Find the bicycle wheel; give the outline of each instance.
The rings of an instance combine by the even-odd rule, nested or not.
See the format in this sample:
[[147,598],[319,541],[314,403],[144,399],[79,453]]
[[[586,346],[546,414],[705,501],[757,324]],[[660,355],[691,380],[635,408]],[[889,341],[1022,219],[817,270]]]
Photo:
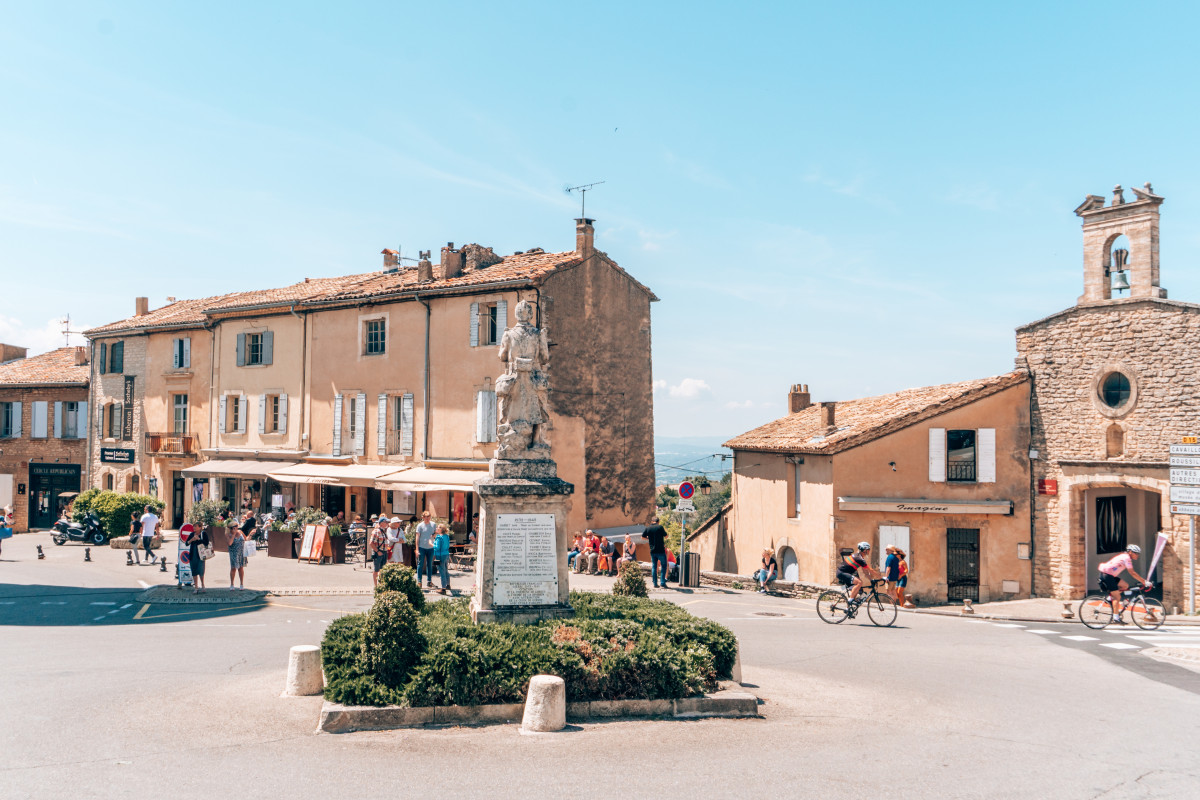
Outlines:
[[1097,593],[1086,596],[1079,605],[1078,614],[1080,621],[1087,627],[1093,629],[1102,629],[1112,622],[1113,616],[1112,609],[1107,595]]
[[827,590],[818,597],[817,604],[817,613],[822,620],[830,624],[839,624],[849,617],[849,605],[847,596],[839,591]]
[[1160,627],[1165,620],[1165,610],[1161,603],[1153,598],[1141,596],[1130,607],[1131,616],[1136,626],[1145,630],[1154,630]]
[[897,609],[894,599],[888,596],[876,594],[866,601],[868,616],[876,626],[891,626],[897,618]]

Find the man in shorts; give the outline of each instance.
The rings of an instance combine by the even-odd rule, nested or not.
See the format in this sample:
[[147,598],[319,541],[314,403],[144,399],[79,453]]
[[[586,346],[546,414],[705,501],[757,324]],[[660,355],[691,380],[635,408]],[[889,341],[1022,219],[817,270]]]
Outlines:
[[1099,583],[1101,591],[1108,593],[1114,617],[1112,621],[1116,624],[1125,624],[1120,615],[1119,606],[1120,594],[1129,588],[1129,584],[1120,578],[1121,574],[1127,571],[1140,584],[1148,590],[1153,586],[1133,570],[1133,564],[1140,556],[1141,548],[1136,545],[1129,545],[1125,551],[1099,566]]
[[837,570],[837,581],[849,589],[848,595],[850,600],[856,599],[863,585],[862,572],[866,573],[873,579],[881,579],[880,573],[873,569],[868,562],[871,547],[870,543],[864,541],[858,544],[856,553],[842,557],[842,561]]

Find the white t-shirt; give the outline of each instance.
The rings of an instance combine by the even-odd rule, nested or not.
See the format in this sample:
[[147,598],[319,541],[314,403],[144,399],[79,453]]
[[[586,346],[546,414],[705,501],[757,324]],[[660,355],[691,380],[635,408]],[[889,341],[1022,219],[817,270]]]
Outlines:
[[142,536],[148,538],[153,536],[160,522],[158,517],[150,512],[146,512],[141,518],[142,532]]

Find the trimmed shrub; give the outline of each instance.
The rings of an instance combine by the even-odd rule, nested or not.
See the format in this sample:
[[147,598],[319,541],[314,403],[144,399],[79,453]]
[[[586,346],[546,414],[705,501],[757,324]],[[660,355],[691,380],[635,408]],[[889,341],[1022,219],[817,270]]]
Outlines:
[[386,592],[399,592],[405,595],[414,609],[419,613],[424,613],[426,606],[426,599],[417,580],[415,571],[410,567],[399,564],[388,564],[381,569],[378,582],[375,589],[376,598]]
[[418,627],[419,615],[403,592],[387,591],[378,595],[366,617],[361,646],[363,671],[385,687],[391,689],[402,689],[413,667],[420,659],[427,642]]
[[155,514],[161,518],[165,505],[162,501],[147,495],[90,489],[76,498],[72,507],[72,514],[74,519],[81,522],[88,511],[92,511],[99,518],[108,537],[129,536],[132,512],[136,512],[140,518],[146,506],[151,506]]
[[618,577],[611,590],[614,595],[638,597],[648,597],[648,589],[640,565],[635,562],[622,561],[618,569]]

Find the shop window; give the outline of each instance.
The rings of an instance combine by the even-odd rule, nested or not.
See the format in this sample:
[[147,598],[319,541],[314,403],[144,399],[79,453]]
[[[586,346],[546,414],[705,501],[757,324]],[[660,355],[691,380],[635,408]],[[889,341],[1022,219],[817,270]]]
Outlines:
[[948,430],[946,434],[947,452],[947,480],[951,482],[974,482],[976,478],[976,430]]
[[1113,409],[1121,408],[1128,400],[1131,394],[1131,383],[1127,376],[1119,372],[1112,372],[1103,379],[1100,388],[1100,396],[1105,405]]
[[1125,495],[1114,497],[1101,497],[1096,499],[1096,514],[1095,518],[1096,538],[1096,554],[1100,555],[1124,551],[1127,545],[1127,520]]
[[364,348],[364,355],[380,355],[386,353],[386,319],[375,319],[365,321],[363,334]]

